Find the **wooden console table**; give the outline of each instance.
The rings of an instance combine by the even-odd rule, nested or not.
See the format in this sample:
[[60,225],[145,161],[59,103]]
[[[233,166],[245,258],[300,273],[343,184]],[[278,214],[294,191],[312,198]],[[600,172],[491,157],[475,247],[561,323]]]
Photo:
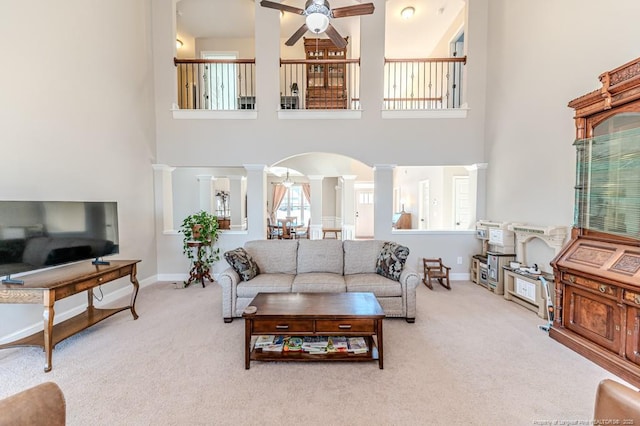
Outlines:
[[[40,272],[21,277],[25,284],[0,284],[0,303],[27,304],[42,304],[44,308],[44,330],[29,336],[15,341],[0,345],[0,349],[24,346],[39,346],[44,348],[46,358],[44,372],[49,372],[52,368],[52,350],[57,343],[123,310],[130,310],[135,320],[139,317],[135,311],[135,302],[139,288],[139,284],[136,278],[136,264],[141,260],[111,260],[109,265],[94,265],[89,261]],[[130,305],[117,308],[101,309],[93,307],[93,288],[129,275],[133,288]],[[54,326],[54,302],[87,290],[88,304],[87,309],[83,312]]]

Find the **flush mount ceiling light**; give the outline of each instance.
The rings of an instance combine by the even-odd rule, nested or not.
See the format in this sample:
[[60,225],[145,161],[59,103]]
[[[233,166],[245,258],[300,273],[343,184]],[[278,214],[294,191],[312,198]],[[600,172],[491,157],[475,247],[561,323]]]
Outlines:
[[183,46],[183,42],[179,39],[176,39],[176,48],[179,49]]
[[406,7],[401,11],[401,15],[403,19],[409,19],[413,16],[415,12],[415,8],[413,7]]

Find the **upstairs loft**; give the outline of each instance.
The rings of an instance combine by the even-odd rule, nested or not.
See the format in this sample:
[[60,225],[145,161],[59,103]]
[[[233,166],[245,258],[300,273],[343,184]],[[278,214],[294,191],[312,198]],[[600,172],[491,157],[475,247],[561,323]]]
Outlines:
[[[466,9],[463,3],[444,12],[431,13],[422,7],[414,19],[422,20],[426,16],[435,16],[443,22],[429,21],[430,34],[417,33],[407,41],[398,37],[397,31],[404,35],[409,27],[398,28],[395,23],[399,10],[394,0],[375,7],[378,18],[386,13],[384,57],[372,62],[370,55],[360,55],[377,42],[361,36],[360,17],[346,18],[333,21],[345,46],[338,47],[324,32],[318,35],[308,32],[292,43],[286,39],[298,27],[297,16],[282,14],[279,25],[282,39],[277,53],[258,46],[256,32],[264,31],[263,24],[250,29],[248,36],[238,38],[235,31],[228,30],[229,34],[214,30],[188,40],[173,59],[176,73],[176,95],[173,118],[255,118],[262,110],[268,113],[278,111],[278,118],[361,118],[361,111],[380,111],[383,118],[466,117],[466,51],[464,43]],[[177,37],[189,37],[189,0],[183,0],[178,4]],[[273,10],[265,10],[256,3],[254,13],[256,22],[274,18]],[[425,28],[425,22],[416,21],[413,28]],[[260,45],[270,38],[261,35]],[[283,3],[299,6],[294,0]]]

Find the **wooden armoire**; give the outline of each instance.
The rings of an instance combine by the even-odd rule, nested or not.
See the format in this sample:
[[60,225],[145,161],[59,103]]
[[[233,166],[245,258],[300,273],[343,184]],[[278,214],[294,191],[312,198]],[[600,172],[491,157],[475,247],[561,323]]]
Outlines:
[[552,262],[555,278],[555,317],[549,333],[551,337],[636,386],[640,386],[640,58],[598,76],[602,87],[569,102],[569,106],[575,110],[576,152],[575,218],[571,238]]
[[[330,39],[304,38],[306,60],[315,60],[307,66],[306,109],[347,109],[347,67],[345,63],[333,62],[330,61],[345,60],[347,55],[347,48],[337,48]],[[344,39],[348,42],[348,36]]]

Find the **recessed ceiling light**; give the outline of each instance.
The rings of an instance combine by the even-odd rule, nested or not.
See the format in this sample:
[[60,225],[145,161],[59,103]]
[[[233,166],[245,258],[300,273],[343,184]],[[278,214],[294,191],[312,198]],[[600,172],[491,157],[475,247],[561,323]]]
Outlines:
[[401,14],[402,18],[407,19],[409,19],[414,15],[415,11],[414,7],[404,7],[406,8],[402,9]]

